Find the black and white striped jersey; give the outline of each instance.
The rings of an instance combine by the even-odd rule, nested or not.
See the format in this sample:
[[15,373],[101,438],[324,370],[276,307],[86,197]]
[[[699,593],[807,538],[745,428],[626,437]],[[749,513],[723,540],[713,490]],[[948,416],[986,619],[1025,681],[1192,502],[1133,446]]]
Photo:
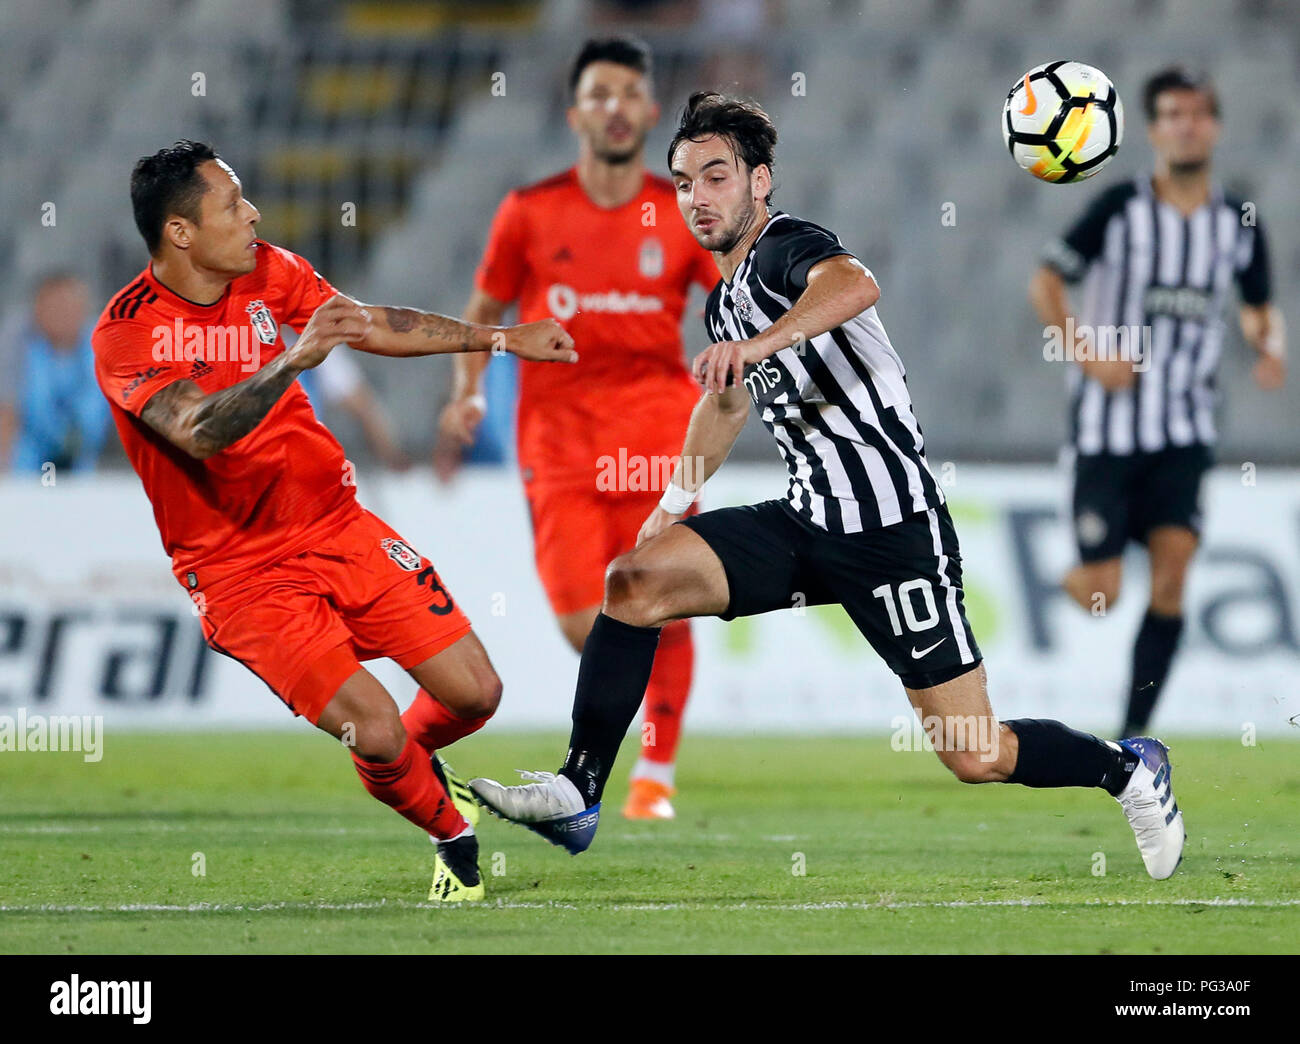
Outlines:
[[[924,456],[922,434],[911,407],[902,365],[873,306],[837,328],[799,345],[788,347],[745,369],[744,382],[762,420],[774,437],[789,472],[788,504],[800,517],[831,533],[855,533],[896,523],[916,512],[941,505],[945,500]],[[729,283],[721,280],[711,293],[706,306],[706,325],[713,342],[755,337],[781,317],[806,288],[809,269],[826,258],[850,254],[834,234],[810,222],[779,212],[773,214]]]
[[1230,283],[1236,280],[1243,302],[1260,305],[1270,300],[1270,279],[1265,238],[1251,207],[1215,187],[1208,202],[1188,216],[1156,198],[1147,174],[1105,190],[1066,234],[1049,245],[1042,260],[1071,282],[1084,281],[1074,321],[1099,331],[1124,329],[1132,344],[1150,347],[1138,354],[1136,381],[1130,388],[1109,392],[1073,364],[1069,368],[1071,439],[1077,453],[1127,455],[1215,441],[1216,372],[1225,333],[1224,314]]

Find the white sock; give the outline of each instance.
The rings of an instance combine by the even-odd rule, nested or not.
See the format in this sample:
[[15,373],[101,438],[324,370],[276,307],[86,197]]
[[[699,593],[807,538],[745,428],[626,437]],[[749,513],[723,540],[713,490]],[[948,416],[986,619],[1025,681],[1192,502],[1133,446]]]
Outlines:
[[466,836],[474,836],[475,832],[472,825],[467,820],[465,829],[452,837],[448,838],[438,838],[432,835],[428,835],[431,842],[436,845],[445,841],[453,841]]
[[636,763],[631,774],[630,779],[649,779],[671,788],[674,784],[675,774],[675,762],[666,763],[651,761],[641,756]]

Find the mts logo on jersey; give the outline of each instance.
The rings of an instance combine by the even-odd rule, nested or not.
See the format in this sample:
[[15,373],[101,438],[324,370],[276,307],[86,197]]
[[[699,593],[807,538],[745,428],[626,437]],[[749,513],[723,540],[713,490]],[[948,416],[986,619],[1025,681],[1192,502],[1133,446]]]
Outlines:
[[771,359],[765,359],[760,363],[747,368],[744,380],[745,387],[755,403],[761,405],[771,400],[773,390],[781,384],[783,377],[781,371]]

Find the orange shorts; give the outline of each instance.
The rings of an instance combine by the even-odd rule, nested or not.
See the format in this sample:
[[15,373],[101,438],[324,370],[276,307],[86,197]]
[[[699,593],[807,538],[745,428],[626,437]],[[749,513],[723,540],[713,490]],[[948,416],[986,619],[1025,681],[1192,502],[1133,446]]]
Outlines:
[[[610,560],[634,548],[639,530],[662,497],[662,491],[630,492],[599,491],[589,484],[580,486],[531,484],[527,491],[534,538],[534,548],[537,570],[555,615],[560,616],[602,604],[604,596],[604,575]],[[698,511],[694,504],[687,514]]]
[[447,592],[429,560],[422,557],[378,517],[363,509],[341,529],[310,549],[251,576],[231,579],[190,594],[200,606],[200,618],[208,646],[243,663],[266,683],[295,713],[314,723],[343,682],[360,668],[359,661],[387,657],[408,670],[449,646],[471,630],[469,620]]

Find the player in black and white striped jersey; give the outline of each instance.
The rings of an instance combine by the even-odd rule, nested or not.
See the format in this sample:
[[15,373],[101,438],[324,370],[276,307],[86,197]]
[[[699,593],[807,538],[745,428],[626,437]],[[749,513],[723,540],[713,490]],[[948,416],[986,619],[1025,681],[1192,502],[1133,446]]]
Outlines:
[[[1147,83],[1143,98],[1156,169],[1104,191],[1064,236],[1050,244],[1030,289],[1039,316],[1066,342],[1086,336],[1088,347],[1070,370],[1071,455],[1074,469],[1073,522],[1081,562],[1065,578],[1063,588],[1085,609],[1109,608],[1120,589],[1122,552],[1130,539],[1147,545],[1151,572],[1151,599],[1135,643],[1123,736],[1145,731],[1182,634],[1182,590],[1202,526],[1201,487],[1215,441],[1216,375],[1224,338],[1223,316],[1234,281],[1240,294],[1240,321],[1247,340],[1260,353],[1254,376],[1262,388],[1280,388],[1286,373],[1281,315],[1272,304],[1266,240],[1253,206],[1225,192],[1211,178],[1211,159],[1219,131],[1219,104],[1211,83],[1178,67],[1157,72]],[[1083,281],[1080,307],[1072,313],[1065,283]]]
[[[942,495],[928,469],[902,366],[874,309],[881,292],[869,270],[827,230],[789,215],[769,213],[775,129],[761,107],[704,91],[691,97],[668,153],[679,209],[698,242],[712,252],[724,281],[710,296],[705,317],[714,345],[694,360],[693,371],[706,392],[695,407],[672,484],[641,530],[637,548],[610,563],[602,609],[584,645],[575,699],[570,750],[559,773],[530,773],[535,782],[515,787],[480,778],[470,783],[486,806],[577,854],[594,839],[605,781],[647,685],[661,627],[671,620],[711,614],[726,619],[804,605],[839,604],[901,681],[945,765],[964,782],[1014,782],[1033,787],[1098,786],[1120,799],[1148,871],[1158,879],[1170,877],[1180,860],[1186,832],[1169,784],[1169,764],[1163,744],[1146,738],[1112,744],[1046,719],[996,720],[988,700],[982,658],[964,614],[958,539]],[[787,498],[684,517],[699,488],[722,464],[742,429],[751,400],[777,442],[791,476]]]
[[[745,373],[744,383],[766,427],[772,432],[790,474],[787,503],[805,521],[833,533],[855,533],[897,523],[913,513],[942,505],[945,500],[925,460],[920,429],[912,412],[902,365],[873,306],[836,327],[765,359]],[[706,303],[706,325],[713,341],[743,341],[760,337],[784,316],[807,283],[807,273],[815,263],[841,256],[870,278],[872,274],[853,259],[832,233],[810,222],[779,212],[772,215],[730,281],[719,281]]]

